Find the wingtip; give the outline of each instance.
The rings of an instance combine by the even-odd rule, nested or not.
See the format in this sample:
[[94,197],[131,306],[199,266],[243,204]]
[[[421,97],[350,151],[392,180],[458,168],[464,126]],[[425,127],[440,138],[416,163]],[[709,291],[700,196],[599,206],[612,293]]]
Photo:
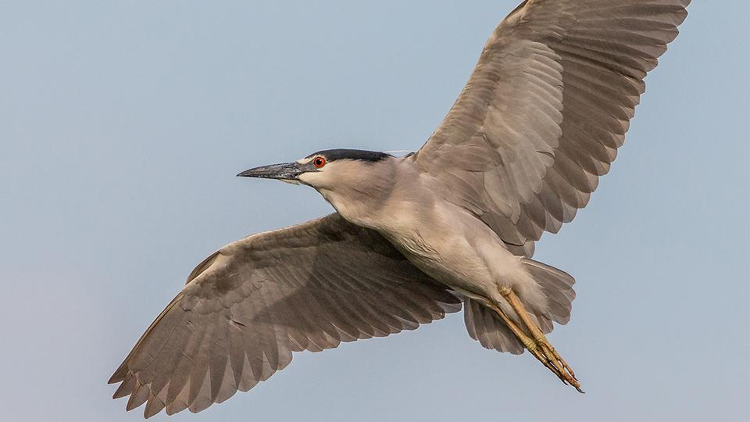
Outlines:
[[107,383],[110,384],[114,384],[120,382],[122,382],[127,374],[127,369],[123,364],[115,371],[109,379]]

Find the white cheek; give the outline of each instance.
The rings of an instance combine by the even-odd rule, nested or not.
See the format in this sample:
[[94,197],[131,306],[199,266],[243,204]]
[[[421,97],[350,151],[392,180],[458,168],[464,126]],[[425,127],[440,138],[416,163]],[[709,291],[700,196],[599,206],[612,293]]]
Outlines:
[[308,173],[304,173],[299,176],[299,180],[305,183],[315,186],[316,182],[320,181],[320,174],[317,172],[306,172]]
[[299,180],[313,187],[318,188],[329,188],[331,180],[331,175],[326,172],[325,169],[321,169],[321,170],[304,173],[299,176]]

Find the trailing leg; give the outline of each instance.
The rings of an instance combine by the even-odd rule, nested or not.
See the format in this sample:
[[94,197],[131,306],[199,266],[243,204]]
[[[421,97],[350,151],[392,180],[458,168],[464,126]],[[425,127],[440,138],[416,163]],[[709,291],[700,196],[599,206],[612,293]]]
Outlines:
[[506,325],[513,333],[527,350],[544,365],[564,382],[563,376],[559,369],[555,366],[552,363],[542,352],[539,348],[536,341],[525,334],[503,311],[500,307],[494,304],[489,304],[490,308],[493,309]]
[[[516,334],[529,351],[565,383],[570,384],[580,392],[583,392],[573,370],[557,352],[537,325],[532,321],[523,304],[514,291],[510,288],[504,288],[499,290],[502,296],[514,310],[521,324],[531,336],[531,339],[522,332],[519,333],[527,339],[526,341]],[[497,307],[499,314],[507,324],[514,324],[515,330],[512,327],[514,334],[521,329],[517,326]],[[528,339],[535,343],[530,346],[527,345]]]

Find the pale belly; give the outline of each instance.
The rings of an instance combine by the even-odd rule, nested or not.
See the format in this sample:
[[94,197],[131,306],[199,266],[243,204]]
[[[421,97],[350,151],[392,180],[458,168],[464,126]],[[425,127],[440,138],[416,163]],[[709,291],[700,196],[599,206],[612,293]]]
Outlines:
[[508,252],[499,237],[480,221],[457,210],[442,209],[430,223],[420,222],[420,224],[403,224],[380,232],[391,242],[418,268],[438,281],[454,288],[464,294],[488,297],[497,297],[498,287],[505,285],[512,285],[520,268],[519,259]]
[[[323,194],[343,216],[352,223],[378,231],[385,237],[418,268],[438,281],[462,292],[494,299],[499,299],[499,287],[514,286],[529,279],[518,258],[508,251],[501,239],[488,226],[464,209],[432,195],[429,181],[420,180],[421,188],[410,189],[408,195],[395,193],[377,207],[361,207],[353,206],[330,192]],[[413,178],[419,180],[418,175],[404,175]]]

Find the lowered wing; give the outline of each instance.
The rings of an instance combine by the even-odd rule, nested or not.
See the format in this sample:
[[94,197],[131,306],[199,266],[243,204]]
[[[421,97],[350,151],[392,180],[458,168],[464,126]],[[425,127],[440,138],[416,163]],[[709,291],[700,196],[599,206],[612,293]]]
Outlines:
[[460,299],[416,268],[387,241],[375,232],[346,222],[338,213],[289,228],[253,235],[226,246],[203,261],[190,275],[186,286],[154,321],[110,379],[109,383],[121,383],[114,398],[129,396],[127,410],[146,404],[145,416],[150,417],[164,409],[171,414],[187,409],[197,412],[229,398],[237,391],[246,391],[288,365],[294,351],[319,351],[336,347],[342,342],[383,336],[417,328],[420,324],[443,318],[446,313],[461,310]]

